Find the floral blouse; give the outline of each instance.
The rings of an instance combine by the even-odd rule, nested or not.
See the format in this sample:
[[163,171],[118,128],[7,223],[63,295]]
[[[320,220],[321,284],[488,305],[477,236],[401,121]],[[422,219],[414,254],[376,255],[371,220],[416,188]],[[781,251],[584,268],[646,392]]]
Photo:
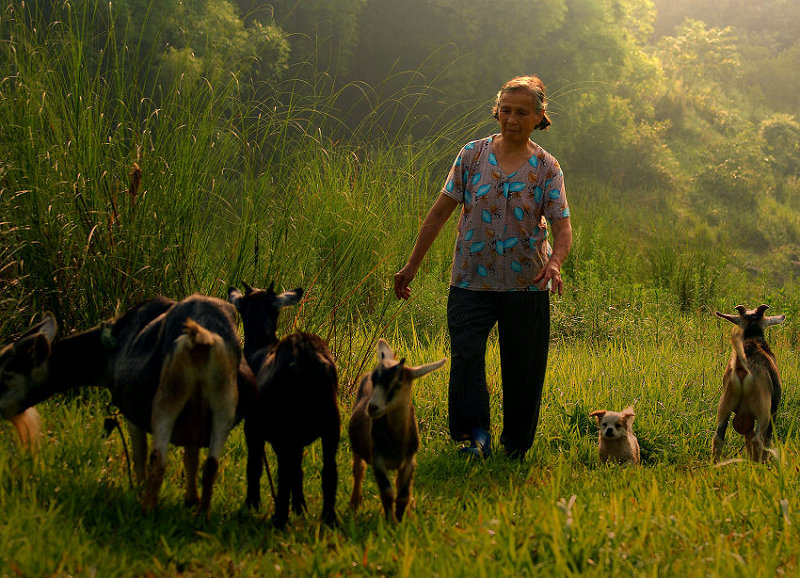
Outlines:
[[535,143],[536,152],[513,173],[505,175],[500,168],[491,147],[495,134],[486,138],[470,142],[461,149],[451,169],[442,192],[463,205],[459,223],[450,285],[467,289],[493,291],[524,290],[538,290],[532,280],[547,261],[552,252],[548,240],[547,223],[570,216],[564,188],[563,174],[556,159]]

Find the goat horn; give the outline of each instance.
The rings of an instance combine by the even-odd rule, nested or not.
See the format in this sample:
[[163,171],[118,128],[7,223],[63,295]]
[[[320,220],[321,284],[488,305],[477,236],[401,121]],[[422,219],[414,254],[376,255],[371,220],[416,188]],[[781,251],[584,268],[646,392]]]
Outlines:
[[274,293],[274,281],[272,281],[269,286],[268,291],[269,292]]
[[742,305],[738,305],[734,308],[739,312],[740,315],[745,315],[746,313],[746,307]]
[[761,304],[757,309],[756,313],[759,315],[763,315],[764,311],[765,311],[770,307],[766,304]]
[[253,288],[247,282],[243,281],[242,280],[242,284],[245,289],[245,293],[249,295],[249,294],[253,292]]

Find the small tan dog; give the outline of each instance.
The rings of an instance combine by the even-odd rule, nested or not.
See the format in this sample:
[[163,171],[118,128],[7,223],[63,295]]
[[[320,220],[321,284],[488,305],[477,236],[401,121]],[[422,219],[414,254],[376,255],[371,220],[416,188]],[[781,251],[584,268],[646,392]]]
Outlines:
[[640,450],[638,441],[633,432],[632,427],[635,415],[632,407],[628,407],[621,412],[614,412],[603,410],[593,411],[589,416],[597,418],[599,445],[599,457],[601,463],[605,463],[612,459],[622,464],[631,463],[636,464],[640,463]]

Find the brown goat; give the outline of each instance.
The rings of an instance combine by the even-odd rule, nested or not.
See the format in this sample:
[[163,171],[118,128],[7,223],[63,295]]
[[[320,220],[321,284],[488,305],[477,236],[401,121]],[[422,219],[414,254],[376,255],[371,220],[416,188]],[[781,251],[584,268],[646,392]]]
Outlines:
[[734,430],[745,436],[747,456],[753,461],[759,462],[765,458],[764,450],[771,444],[773,423],[781,397],[781,383],[774,355],[766,341],[764,331],[769,326],[782,323],[786,315],[764,316],[767,305],[763,304],[756,309],[747,311],[743,305],[737,305],[738,316],[716,312],[716,315],[736,325],[731,334],[732,353],[723,376],[723,392],[718,406],[716,431],[712,443],[712,455],[715,463],[720,459],[729,418],[732,413],[736,414],[733,422]]
[[[398,361],[388,343],[380,338],[377,347],[377,364],[374,370],[362,377],[349,425],[349,433],[353,454],[353,490],[351,498],[351,509],[356,510],[362,502],[362,484],[367,464],[371,464],[378,485],[386,519],[395,522],[401,521],[410,500],[412,479],[417,465],[416,456],[419,446],[418,426],[412,402],[412,382],[442,366],[446,359],[415,367],[406,366],[404,358]],[[389,470],[397,470],[395,484],[397,488],[396,497],[388,474]]]

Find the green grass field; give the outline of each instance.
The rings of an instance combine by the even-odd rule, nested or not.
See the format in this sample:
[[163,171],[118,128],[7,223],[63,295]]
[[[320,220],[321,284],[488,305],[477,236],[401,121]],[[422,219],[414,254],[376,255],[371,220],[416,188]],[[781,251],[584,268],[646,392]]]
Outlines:
[[[364,507],[355,515],[346,509],[352,484],[349,442],[344,434],[339,453],[338,529],[320,528],[320,447],[310,446],[304,459],[309,515],[290,518],[286,532],[270,529],[271,501],[266,477],[261,491],[266,506],[259,514],[244,509],[246,452],[240,425],[227,442],[208,523],[182,507],[180,453],[172,450],[158,514],[144,517],[128,476],[121,435],[103,436],[106,392],[84,389],[46,401],[40,409],[46,428],[41,450],[34,459],[18,448],[11,424],[0,422],[0,576],[515,576],[520,575],[753,576],[798,575],[799,395],[800,294],[792,268],[773,275],[772,261],[791,268],[781,251],[737,255],[700,216],[690,215],[684,192],[575,179],[566,177],[575,234],[574,249],[564,265],[565,296],[554,300],[551,357],[536,442],[522,466],[496,456],[484,464],[459,457],[447,431],[447,366],[420,380],[414,393],[422,440],[411,511],[398,527],[385,524],[374,480],[366,478]],[[399,304],[390,289],[392,274],[399,270],[461,144],[494,127],[458,119],[426,138],[387,133],[380,119],[405,128],[419,120],[403,95],[386,102],[369,102],[361,125],[346,132],[340,119],[328,117],[342,93],[328,94],[326,83],[291,79],[277,86],[250,86],[224,71],[212,78],[177,80],[150,54],[133,54],[142,30],[114,30],[113,5],[93,0],[72,15],[72,3],[55,3],[63,17],[39,28],[26,10],[40,6],[14,0],[0,14],[0,334],[4,346],[47,309],[57,314],[62,335],[87,328],[157,293],[178,299],[195,291],[220,296],[234,283],[306,289],[303,303],[283,314],[280,333],[299,327],[326,337],[338,363],[344,433],[358,377],[374,360],[374,342],[381,335],[414,365],[450,355],[443,314],[456,223],[450,221],[419,270],[411,302]],[[729,326],[712,313],[764,302],[788,321],[769,332],[785,384],[774,456],[766,465],[744,462],[741,438],[731,431],[723,465],[711,466],[710,448],[723,368],[729,356]],[[596,430],[589,411],[634,406],[643,462],[639,467],[598,466]],[[495,441],[502,428],[498,351],[493,337],[488,351]],[[134,196],[127,187],[133,162],[143,170],[141,186]]]
[[[800,544],[797,533],[800,441],[796,426],[800,408],[795,387],[800,366],[780,327],[772,333],[786,391],[777,422],[778,439],[773,457],[766,465],[744,462],[741,437],[730,431],[722,465],[710,465],[710,443],[722,369],[727,359],[727,326],[699,318],[696,339],[667,334],[658,345],[627,340],[592,346],[580,341],[554,342],[536,443],[522,466],[497,455],[485,463],[461,458],[448,438],[446,400],[447,366],[418,382],[415,397],[422,440],[410,514],[396,527],[384,521],[374,480],[367,476],[363,509],[354,515],[347,508],[352,483],[349,443],[344,434],[339,453],[338,529],[320,526],[319,442],[307,449],[304,466],[310,511],[305,517],[291,516],[286,532],[270,528],[271,503],[266,475],[261,488],[266,507],[259,514],[243,509],[246,455],[241,427],[234,430],[224,455],[209,522],[197,518],[182,506],[180,453],[173,450],[157,516],[143,516],[129,483],[120,435],[102,436],[105,400],[98,392],[53,399],[40,408],[47,430],[41,453],[33,460],[15,447],[13,429],[4,423],[0,459],[0,547],[3,575],[42,576],[290,575],[485,576],[509,575],[765,576],[797,575]],[[637,415],[634,427],[642,448],[643,464],[637,467],[598,466],[595,426],[587,413],[598,408],[617,409],[634,403]],[[495,443],[501,428],[497,346],[492,339],[489,354]],[[399,344],[396,348],[416,364],[448,353],[442,338],[426,346]],[[345,428],[353,397],[343,385],[340,402]],[[274,454],[268,452],[274,476]]]

